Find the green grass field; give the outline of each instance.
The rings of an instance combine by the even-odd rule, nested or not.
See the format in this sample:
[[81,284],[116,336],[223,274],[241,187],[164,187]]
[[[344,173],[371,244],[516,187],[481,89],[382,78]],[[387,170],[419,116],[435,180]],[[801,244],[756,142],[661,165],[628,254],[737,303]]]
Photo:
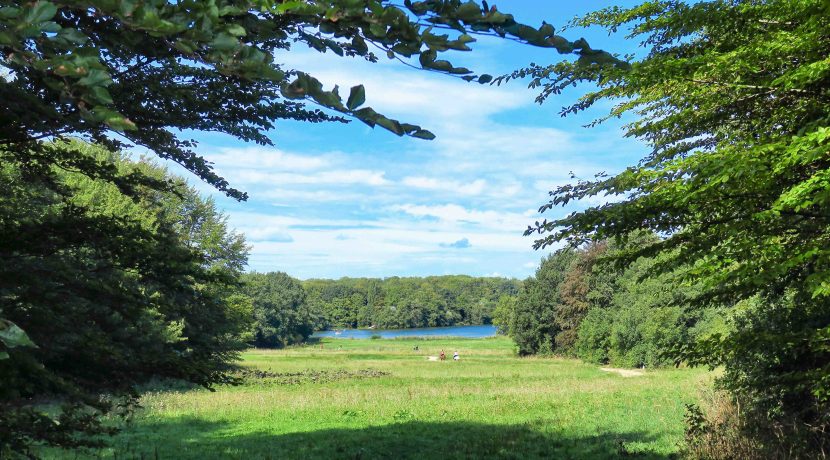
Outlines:
[[[694,402],[711,381],[711,374],[701,370],[677,369],[646,371],[642,376],[624,377],[575,360],[515,357],[509,338],[485,339],[375,340],[328,339],[318,344],[278,351],[253,350],[244,354],[244,366],[270,372],[249,377],[244,385],[218,388],[215,392],[199,390],[148,393],[143,399],[144,408],[111,444],[111,448],[89,454],[94,458],[254,459],[493,458],[670,458],[678,453],[683,436],[684,404]],[[427,361],[427,356],[438,355],[443,348],[449,356],[446,362]],[[450,360],[454,350],[460,351],[461,362]],[[63,458],[88,458],[72,452]]]

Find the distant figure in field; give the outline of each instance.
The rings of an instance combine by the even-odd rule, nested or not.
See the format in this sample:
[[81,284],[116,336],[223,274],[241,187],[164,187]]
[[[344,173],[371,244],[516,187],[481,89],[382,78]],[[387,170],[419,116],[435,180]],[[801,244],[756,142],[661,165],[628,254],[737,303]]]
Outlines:
[[458,351],[455,351],[453,356],[453,360],[455,361],[459,361],[460,359],[460,357]]
[[445,352],[442,350],[439,357],[441,361],[444,361],[446,358]]
[[419,351],[419,347],[417,344],[415,347],[414,345],[413,351],[417,351],[415,352]]

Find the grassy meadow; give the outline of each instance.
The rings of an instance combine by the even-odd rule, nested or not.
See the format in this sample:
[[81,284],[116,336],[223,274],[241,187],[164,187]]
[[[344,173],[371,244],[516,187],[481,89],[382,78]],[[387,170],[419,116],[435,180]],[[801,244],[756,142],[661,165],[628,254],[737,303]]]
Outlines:
[[[244,385],[219,387],[214,393],[203,389],[146,393],[142,400],[143,408],[111,443],[112,447],[84,454],[50,452],[48,458],[164,458],[187,459],[235,458],[239,459],[506,458],[555,458],[596,459],[632,456],[639,458],[670,458],[676,455],[683,437],[684,404],[696,401],[711,382],[711,375],[703,370],[673,369],[646,371],[640,376],[626,377],[578,361],[552,358],[516,358],[511,340],[501,337],[489,339],[373,340],[326,339],[319,343],[283,350],[252,350],[244,354],[243,364],[248,370]],[[437,356],[442,349],[448,354],[447,362],[428,361],[428,356]],[[453,363],[452,352],[458,350],[462,360]]]

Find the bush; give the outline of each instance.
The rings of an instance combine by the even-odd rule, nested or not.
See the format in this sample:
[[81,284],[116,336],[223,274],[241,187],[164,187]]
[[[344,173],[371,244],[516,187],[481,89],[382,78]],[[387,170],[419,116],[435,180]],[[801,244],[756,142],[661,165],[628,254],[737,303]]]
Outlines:
[[760,455],[761,446],[750,437],[746,436],[744,423],[739,414],[738,407],[734,401],[725,394],[715,392],[714,398],[709,400],[705,411],[698,406],[691,404],[686,406],[686,429],[685,436],[687,455],[690,459],[723,460],[738,459],[755,460],[769,457]]
[[786,424],[781,420],[773,421],[760,415],[749,406],[744,406],[734,397],[723,391],[715,390],[704,401],[704,408],[694,405],[687,405],[685,442],[687,457],[692,459],[711,460],[729,460],[733,459],[758,460],[828,459],[828,444],[823,427],[810,427],[792,419]]
[[609,339],[611,332],[611,327],[612,323],[611,312],[603,309],[595,309],[588,312],[582,322],[578,331],[578,338],[575,346],[577,351],[577,356],[586,361],[601,364],[607,364],[609,361]]

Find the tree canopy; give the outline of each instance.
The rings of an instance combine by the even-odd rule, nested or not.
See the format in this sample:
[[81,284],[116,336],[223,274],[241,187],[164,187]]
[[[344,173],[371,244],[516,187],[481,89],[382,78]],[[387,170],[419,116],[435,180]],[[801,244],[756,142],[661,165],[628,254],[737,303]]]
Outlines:
[[[211,201],[200,198],[194,189],[150,163],[134,163],[100,148],[78,143],[68,146],[114,168],[118,174],[142,174],[175,184],[175,193],[142,188],[139,196],[126,196],[113,184],[92,180],[77,172],[60,172],[57,177],[61,193],[24,179],[25,169],[11,162],[0,165],[0,182],[5,193],[0,203],[0,315],[4,318],[0,327],[0,383],[0,456],[10,449],[24,452],[31,443],[40,442],[69,447],[97,441],[80,435],[111,431],[96,415],[131,406],[135,385],[157,378],[181,379],[206,386],[225,381],[240,349],[252,313],[233,296],[248,250],[243,237],[231,231]],[[50,409],[41,406],[47,400],[54,406]],[[127,397],[126,407],[120,398]]]
[[[526,280],[515,303],[502,305],[499,314],[500,326],[516,343],[521,354],[551,354],[576,357],[592,362],[629,367],[656,367],[674,363],[675,356],[667,352],[722,331],[723,324],[712,319],[723,311],[718,307],[692,308],[683,302],[695,292],[691,287],[674,285],[671,281],[673,274],[656,274],[651,271],[663,256],[648,258],[642,257],[623,269],[612,263],[617,253],[631,250],[607,241],[600,241],[581,248],[562,248],[543,260],[534,276]],[[654,235],[641,234],[632,237],[628,244],[647,245],[658,240]]]
[[[630,8],[609,7],[575,20],[574,25],[606,27],[609,31],[626,31],[628,38],[640,41],[646,51],[641,58],[631,57],[630,67],[568,61],[550,65],[533,65],[503,79],[530,77],[532,87],[540,88],[539,102],[573,84],[592,82],[586,95],[561,111],[564,116],[613,100],[616,104],[607,117],[627,117],[626,135],[646,142],[651,151],[640,163],[617,174],[585,179],[555,189],[541,211],[591,196],[608,196],[609,203],[531,226],[527,234],[541,233],[535,247],[544,247],[564,239],[574,244],[609,238],[624,242],[633,231],[646,229],[665,236],[660,241],[619,254],[619,259],[629,263],[644,255],[662,254],[653,271],[668,273],[683,265],[689,267],[678,280],[699,285],[693,304],[719,303],[730,305],[755,299],[763,306],[744,313],[747,326],[728,336],[716,335],[698,345],[678,350],[678,358],[712,365],[727,364],[729,387],[744,399],[745,407],[761,411],[768,427],[795,426],[818,432],[827,426],[830,403],[827,302],[830,291],[830,186],[830,59],[830,3],[818,0],[772,0],[768,1],[706,1],[698,2],[652,1]],[[774,317],[788,325],[759,336],[757,331]]]
[[132,144],[148,148],[160,157],[177,162],[218,189],[240,200],[247,196],[214,173],[212,166],[195,152],[196,142],[178,134],[185,130],[210,131],[228,134],[241,140],[271,145],[268,133],[280,118],[313,122],[346,120],[341,115],[400,134],[431,140],[434,135],[419,126],[392,120],[365,106],[365,89],[358,84],[341,97],[338,87],[325,90],[319,80],[299,69],[282,68],[278,56],[301,47],[374,62],[381,58],[398,59],[420,68],[487,84],[493,77],[455,66],[438,56],[449,51],[469,51],[475,34],[494,35],[581,56],[581,60],[598,63],[619,62],[604,51],[594,50],[583,40],[572,42],[556,34],[551,24],[529,27],[484,2],[452,0],[404,1],[403,6],[386,0],[324,0],[302,1],[249,0],[169,1],[98,0],[57,2],[40,0],[9,2],[0,7],[0,65],[6,72],[0,83],[0,146],[28,167],[46,173],[50,164],[80,170],[92,176],[118,180],[126,188],[143,177],[119,177],[104,164],[94,162],[70,149],[47,148],[37,140],[74,135],[115,147]]
[[501,297],[515,298],[522,283],[514,279],[454,275],[446,276],[371,278],[342,278],[338,280],[311,279],[303,282],[311,308],[320,314],[322,321],[318,328],[338,327],[342,328],[375,326],[381,328],[432,327],[441,326],[490,324],[495,308]]
[[282,272],[252,273],[243,276],[243,292],[251,299],[253,310],[253,344],[258,347],[269,348],[278,348],[303,342],[310,336],[319,320],[316,313],[310,308],[306,300],[306,293],[299,281]]

